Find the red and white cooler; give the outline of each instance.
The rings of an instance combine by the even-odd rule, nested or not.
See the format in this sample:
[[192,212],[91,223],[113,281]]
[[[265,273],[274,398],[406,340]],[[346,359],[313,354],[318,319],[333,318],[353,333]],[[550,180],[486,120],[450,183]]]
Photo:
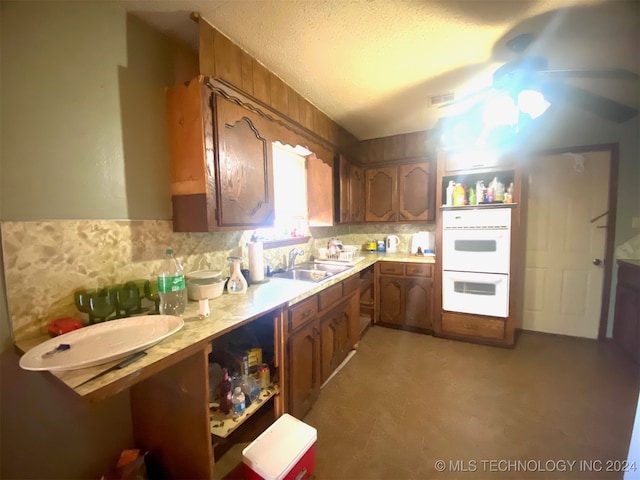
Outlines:
[[284,414],[242,451],[242,455],[246,480],[302,480],[312,476],[315,460],[315,445],[317,438],[317,430],[294,417],[288,414]]

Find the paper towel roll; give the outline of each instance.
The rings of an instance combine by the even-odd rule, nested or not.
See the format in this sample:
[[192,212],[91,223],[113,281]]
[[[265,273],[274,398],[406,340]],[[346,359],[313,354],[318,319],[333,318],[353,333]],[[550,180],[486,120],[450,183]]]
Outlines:
[[260,282],[264,281],[264,267],[263,244],[262,242],[252,242],[248,244],[249,269],[250,273],[250,282]]

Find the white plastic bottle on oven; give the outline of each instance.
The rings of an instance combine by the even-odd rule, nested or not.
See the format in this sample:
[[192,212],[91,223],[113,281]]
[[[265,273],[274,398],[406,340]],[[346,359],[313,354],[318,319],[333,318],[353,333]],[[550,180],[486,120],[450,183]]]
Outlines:
[[478,180],[476,184],[476,204],[480,204],[485,202],[485,188],[484,184],[482,180]]
[[450,180],[448,186],[446,190],[446,206],[452,206],[453,204],[453,192],[455,185],[454,181]]

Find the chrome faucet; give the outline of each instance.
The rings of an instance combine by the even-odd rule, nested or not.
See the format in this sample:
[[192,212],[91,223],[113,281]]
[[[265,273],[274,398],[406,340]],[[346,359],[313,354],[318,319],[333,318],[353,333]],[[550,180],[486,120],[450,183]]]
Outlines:
[[297,256],[305,254],[303,253],[305,252],[301,249],[297,248],[294,247],[289,253],[288,265],[287,270],[292,270],[295,264],[295,260]]

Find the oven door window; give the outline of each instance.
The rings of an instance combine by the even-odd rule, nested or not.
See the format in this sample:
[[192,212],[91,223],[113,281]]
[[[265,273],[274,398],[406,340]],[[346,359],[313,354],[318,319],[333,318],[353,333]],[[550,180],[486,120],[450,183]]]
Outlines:
[[444,270],[458,271],[481,272],[508,274],[510,270],[510,231],[502,229],[490,230],[463,230],[449,229],[442,232],[442,258]]
[[509,306],[509,275],[503,274],[491,274],[470,272],[450,271],[444,270],[443,275],[442,289],[443,301],[443,310],[455,312],[508,318]]
[[497,240],[472,240],[461,239],[457,240],[454,240],[454,252],[477,253],[493,253],[497,252]]
[[464,281],[454,281],[454,291],[457,293],[475,295],[496,296],[497,291],[496,284],[492,283],[484,283]]

